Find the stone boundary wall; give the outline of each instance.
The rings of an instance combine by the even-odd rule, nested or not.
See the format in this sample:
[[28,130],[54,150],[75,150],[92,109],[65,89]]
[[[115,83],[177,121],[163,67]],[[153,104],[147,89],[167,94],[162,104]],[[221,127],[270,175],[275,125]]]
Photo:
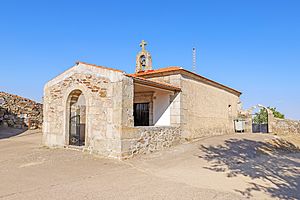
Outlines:
[[271,123],[272,131],[272,133],[279,134],[295,134],[300,135],[300,122],[299,120],[295,120],[283,119],[274,118]]
[[42,104],[36,102],[29,99],[25,98],[15,95],[3,92],[0,92],[0,126],[7,127],[20,128],[24,128],[29,127],[27,128],[33,129],[42,128],[43,114],[42,108]]
[[[235,132],[230,129],[235,129],[232,127],[233,128],[229,127],[226,123],[225,125],[224,123],[223,128],[215,128],[207,127],[195,129],[188,129],[188,127],[184,127],[183,136],[188,134],[192,137],[183,137],[185,141],[191,141],[196,140],[200,138],[210,137],[213,136],[217,136],[233,134]],[[188,133],[186,134],[185,135],[185,130],[188,130]]]
[[138,132],[139,138],[135,139],[130,142],[129,150],[124,157],[125,158],[129,158],[139,154],[146,154],[165,149],[176,145],[180,143],[181,137],[181,132],[180,127],[173,127],[164,126],[160,127],[135,127],[136,131]]

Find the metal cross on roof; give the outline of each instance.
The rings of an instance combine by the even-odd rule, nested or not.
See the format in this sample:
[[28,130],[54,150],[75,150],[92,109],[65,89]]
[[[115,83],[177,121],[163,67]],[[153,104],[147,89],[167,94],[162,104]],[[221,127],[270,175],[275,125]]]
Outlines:
[[146,50],[145,49],[145,47],[147,44],[143,39],[141,43],[140,42],[140,47],[142,47],[142,51]]

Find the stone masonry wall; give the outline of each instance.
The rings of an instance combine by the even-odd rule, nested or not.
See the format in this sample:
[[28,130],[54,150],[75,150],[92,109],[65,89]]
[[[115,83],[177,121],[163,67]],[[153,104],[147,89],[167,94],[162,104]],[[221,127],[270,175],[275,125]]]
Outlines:
[[238,112],[238,104],[240,101],[239,97],[227,91],[214,87],[202,82],[193,79],[184,75],[177,74],[175,75],[171,75],[152,78],[151,79],[168,83],[179,87],[183,90],[177,97],[173,107],[171,110],[171,119],[172,125],[179,124],[182,129],[182,137],[187,140],[191,140],[202,137],[235,133],[234,132],[234,126],[233,121],[237,118]]
[[[64,129],[66,122],[64,118],[64,112],[66,112],[68,106],[66,102],[68,94],[76,89],[81,89],[86,100],[87,116],[87,133],[88,137],[86,142],[89,147],[100,145],[102,139],[106,138],[107,129],[112,120],[111,117],[113,104],[111,96],[113,92],[112,85],[108,79],[103,77],[96,77],[90,74],[86,74],[74,73],[73,75],[50,87],[45,90],[44,105],[45,103],[45,119],[44,136],[47,144],[48,143],[59,145],[60,144],[66,144],[66,138],[68,135],[64,136],[65,129]],[[52,141],[49,139],[50,135],[56,135],[56,138],[60,137],[60,141]],[[104,145],[108,147],[108,144]],[[95,148],[94,151],[98,151]]]
[[[85,98],[86,102],[85,148],[89,151],[109,157],[120,157],[121,151],[121,136],[122,126],[132,120],[127,117],[129,113],[123,109],[123,106],[133,105],[126,100],[128,96],[132,96],[133,86],[132,80],[128,77],[124,77],[123,73],[111,70],[101,67],[96,67],[84,64],[78,64],[50,81],[45,85],[44,92],[44,113],[43,136],[43,144],[52,147],[61,147],[69,145],[69,105],[70,94],[76,90],[80,90]],[[123,90],[127,92],[125,96]]]
[[[138,154],[146,154],[150,153],[171,147],[172,146],[179,144],[181,139],[181,132],[179,127],[164,127],[166,126],[159,127],[155,127],[151,126],[153,127],[136,127],[134,128],[136,132],[135,134],[139,136],[138,137],[134,139],[130,139],[129,141],[123,141],[123,148],[122,147],[123,154],[123,158],[129,158],[134,156]],[[125,143],[127,143],[127,148],[124,144]]]
[[0,126],[18,128],[23,128],[27,127],[31,129],[43,128],[42,127],[43,117],[42,104],[36,102],[29,99],[25,98],[15,95],[9,94],[4,92],[0,92]]
[[272,131],[272,133],[279,134],[295,134],[300,135],[300,121],[296,120],[282,119],[274,118],[271,123]]
[[183,75],[181,78],[181,87],[182,91],[181,98],[181,113],[183,117],[182,122],[182,127],[183,131],[182,135],[186,140],[190,140],[203,137],[217,135],[229,134],[234,133],[234,120],[238,114],[238,109],[239,97],[227,91],[214,87],[202,82],[193,79],[193,78]]

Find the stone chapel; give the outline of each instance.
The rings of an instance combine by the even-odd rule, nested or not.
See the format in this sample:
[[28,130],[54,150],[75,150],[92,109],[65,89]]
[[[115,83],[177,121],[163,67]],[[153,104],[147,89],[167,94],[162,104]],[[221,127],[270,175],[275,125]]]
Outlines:
[[187,141],[206,136],[226,134],[234,132],[234,121],[237,117],[240,106],[240,98],[241,92],[178,66],[171,66],[157,69],[153,68],[151,55],[145,48],[147,42],[141,41],[141,50],[137,55],[135,73],[128,74],[120,70],[82,62],[78,62],[72,67],[48,82],[44,88],[43,112],[44,117],[43,128],[43,144],[50,147],[60,147],[77,148],[110,157],[122,159],[131,157],[137,154],[142,154],[160,150],[178,144],[183,141]]

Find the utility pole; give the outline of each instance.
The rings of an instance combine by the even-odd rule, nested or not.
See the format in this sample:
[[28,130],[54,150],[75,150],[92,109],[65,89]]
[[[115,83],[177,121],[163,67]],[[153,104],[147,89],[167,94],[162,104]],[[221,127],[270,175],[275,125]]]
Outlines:
[[192,52],[192,69],[195,74],[196,72],[196,49],[197,48],[193,47]]

